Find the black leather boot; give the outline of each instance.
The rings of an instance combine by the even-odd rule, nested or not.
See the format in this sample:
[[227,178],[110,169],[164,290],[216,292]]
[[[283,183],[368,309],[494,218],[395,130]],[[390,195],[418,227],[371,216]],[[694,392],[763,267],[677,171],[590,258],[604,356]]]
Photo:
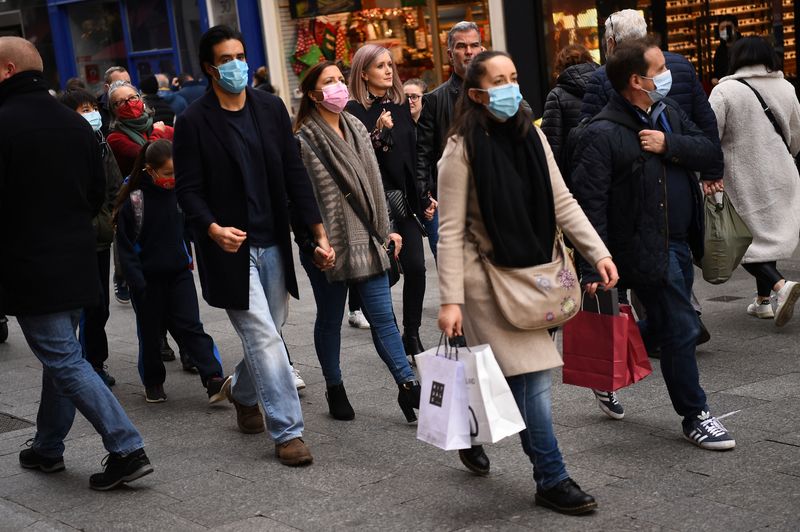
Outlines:
[[398,399],[398,403],[408,423],[416,421],[418,419],[413,409],[419,409],[421,389],[419,383],[416,381],[409,381],[398,385],[399,390]]
[[597,504],[594,498],[590,495],[581,490],[580,486],[569,477],[548,490],[537,490],[535,497],[536,504],[542,506],[547,507],[561,513],[569,515],[577,515],[592,512],[597,508]]
[[340,420],[353,420],[355,416],[354,411],[347,397],[344,385],[341,383],[337,385],[327,387],[326,396],[329,408],[330,415],[335,419]]
[[473,445],[472,448],[459,450],[459,457],[461,461],[469,470],[478,475],[483,476],[487,476],[490,471],[490,461],[483,448],[481,445]]
[[410,357],[412,366],[416,366],[415,356],[425,351],[417,332],[412,333],[408,331],[406,331],[402,338],[405,351],[407,356]]

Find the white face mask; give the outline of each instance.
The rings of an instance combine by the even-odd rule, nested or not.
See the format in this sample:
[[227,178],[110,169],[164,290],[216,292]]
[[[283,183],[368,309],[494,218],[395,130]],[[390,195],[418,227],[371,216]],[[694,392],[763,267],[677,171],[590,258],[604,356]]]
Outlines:
[[722,28],[719,32],[721,40],[727,41],[729,37],[729,33],[727,28],[723,29]]

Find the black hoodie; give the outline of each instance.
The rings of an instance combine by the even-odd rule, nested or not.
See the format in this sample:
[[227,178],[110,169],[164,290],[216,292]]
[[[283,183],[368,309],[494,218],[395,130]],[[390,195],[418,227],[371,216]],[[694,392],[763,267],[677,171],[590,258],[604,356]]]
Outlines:
[[584,63],[568,67],[558,76],[556,86],[547,96],[541,127],[547,138],[556,160],[560,164],[560,156],[561,148],[565,145],[568,134],[579,122],[583,96],[588,82],[594,72],[599,67],[594,63]]

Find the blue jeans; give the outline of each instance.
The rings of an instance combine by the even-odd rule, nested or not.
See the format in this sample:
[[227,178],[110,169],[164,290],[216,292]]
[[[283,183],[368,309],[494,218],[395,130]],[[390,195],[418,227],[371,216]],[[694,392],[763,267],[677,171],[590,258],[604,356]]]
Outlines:
[[438,256],[437,253],[437,248],[439,237],[438,229],[439,223],[439,211],[437,207],[432,220],[427,220],[423,218],[423,223],[428,235],[429,243],[430,248],[436,261]]
[[694,272],[691,252],[687,242],[669,241],[669,259],[666,282],[663,286],[637,288],[636,293],[647,313],[646,334],[651,344],[661,346],[660,364],[667,388],[675,411],[685,419],[693,417],[706,409],[706,396],[699,382],[699,373],[696,360],[696,342],[700,332],[699,318],[692,304],[691,297]]
[[[328,282],[326,275],[315,266],[310,258],[301,252],[301,262],[309,277],[317,306],[317,313],[314,331],[315,349],[328,387],[342,383],[340,364],[341,331],[348,286],[345,282]],[[415,375],[408,362],[400,333],[398,329],[392,305],[390,288],[387,275],[383,274],[359,283],[352,284],[351,288],[356,289],[360,297],[362,310],[371,326],[371,332],[376,350],[398,384],[415,380]]]
[[37,429],[32,448],[42,455],[48,457],[61,457],[65,449],[64,440],[71,428],[77,408],[101,436],[106,450],[112,453],[126,455],[143,447],[142,438],[113,394],[84,357],[75,332],[81,314],[80,310],[42,315],[17,317],[18,321],[30,348],[43,366],[41,399],[37,419]]
[[272,439],[279,444],[302,436],[304,425],[301,407],[285,345],[281,336],[281,329],[286,320],[288,312],[288,296],[281,253],[278,246],[263,248],[250,246],[249,310],[227,310],[228,317],[243,343],[244,359],[237,364],[233,377],[231,394],[238,403],[248,406],[260,404],[265,415],[267,428]]
[[538,489],[547,490],[569,477],[564,464],[553,429],[551,397],[551,389],[552,379],[550,369],[506,378],[527,428],[519,433],[523,449],[533,465],[533,477]]

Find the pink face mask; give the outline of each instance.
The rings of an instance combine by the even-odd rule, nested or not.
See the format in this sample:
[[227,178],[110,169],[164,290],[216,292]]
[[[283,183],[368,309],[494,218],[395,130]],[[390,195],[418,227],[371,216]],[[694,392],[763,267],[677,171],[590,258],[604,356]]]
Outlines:
[[322,90],[323,96],[323,101],[319,102],[323,107],[329,111],[337,114],[342,112],[346,106],[349,100],[349,92],[347,86],[341,82],[337,82],[336,84],[324,86]]

